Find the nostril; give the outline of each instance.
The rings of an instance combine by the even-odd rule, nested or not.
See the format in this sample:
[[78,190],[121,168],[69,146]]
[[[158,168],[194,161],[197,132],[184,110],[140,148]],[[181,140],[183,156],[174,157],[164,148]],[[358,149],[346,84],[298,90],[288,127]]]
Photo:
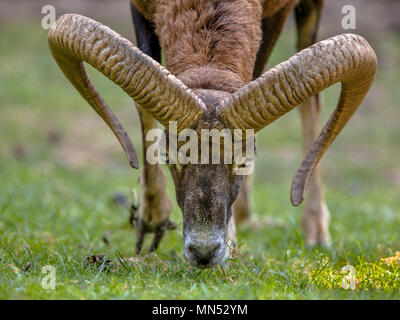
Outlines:
[[217,251],[221,248],[221,243],[217,243],[219,244],[216,244],[212,250],[212,251],[216,252]]
[[196,257],[197,260],[202,260],[204,259],[204,255],[202,251],[202,249],[201,251],[199,247],[198,249],[195,245],[189,245],[188,247],[188,251],[195,257]]
[[221,246],[221,243],[217,243],[213,242],[212,243],[208,243],[200,245],[197,245],[193,243],[189,244],[188,244],[187,248],[188,252],[194,256],[198,262],[200,264],[205,265],[209,264],[210,260],[218,254],[216,253],[220,250]]
[[194,246],[193,245],[189,245],[188,248],[189,252],[194,253],[192,254],[196,254],[197,251],[196,250]]

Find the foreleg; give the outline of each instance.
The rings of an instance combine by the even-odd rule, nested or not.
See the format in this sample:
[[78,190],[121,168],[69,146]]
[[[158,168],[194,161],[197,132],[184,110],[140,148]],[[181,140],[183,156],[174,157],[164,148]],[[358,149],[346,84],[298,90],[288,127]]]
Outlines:
[[[324,199],[320,164],[315,169],[309,185],[308,195],[306,199],[302,216],[302,226],[306,239],[307,246],[324,245],[328,244],[330,239],[328,227],[329,221],[329,212]],[[298,37],[298,42],[297,46],[299,51],[315,43],[320,18],[320,14],[323,6],[323,0],[302,0],[295,9]],[[320,110],[320,101],[319,96],[314,96],[300,106],[300,110],[302,123],[303,141],[303,152],[306,153],[310,148],[318,136],[319,130],[318,125]]]

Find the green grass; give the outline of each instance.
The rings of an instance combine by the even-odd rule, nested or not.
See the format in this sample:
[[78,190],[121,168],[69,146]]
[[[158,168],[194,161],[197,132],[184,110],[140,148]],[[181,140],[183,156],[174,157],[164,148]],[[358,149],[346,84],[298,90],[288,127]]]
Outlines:
[[[400,166],[400,140],[398,102],[400,98],[399,90],[400,46],[398,38],[388,35],[371,43],[378,52],[381,65],[377,80],[362,107],[326,155],[323,162],[327,202],[332,214],[330,229],[333,241],[331,247],[305,250],[300,224],[301,208],[291,207],[289,199],[289,188],[292,176],[301,160],[301,135],[298,112],[293,112],[262,132],[257,141],[258,156],[252,192],[253,220],[264,221],[259,228],[245,226],[239,230],[239,248],[236,255],[223,267],[210,270],[197,270],[186,264],[182,251],[182,216],[175,203],[172,219],[178,224],[178,230],[168,232],[157,253],[134,257],[135,231],[128,225],[128,213],[112,204],[111,197],[116,192],[129,193],[130,187],[140,192],[138,181],[139,171],[131,170],[116,140],[103,123],[66,81],[50,56],[46,41],[46,32],[40,29],[38,23],[25,22],[0,26],[0,180],[0,299],[295,299],[399,299],[400,265],[386,265],[380,258],[392,256],[400,249]],[[118,88],[91,70],[96,86],[124,122],[138,150],[140,146],[139,123],[132,102]],[[294,34],[289,32],[281,40],[272,60],[273,65],[294,53]],[[357,288],[353,291],[343,289],[341,268],[349,264],[356,268]],[[56,267],[56,290],[42,288],[42,268],[45,264]],[[337,99],[339,88],[335,86],[324,93],[323,100],[325,105],[321,122],[326,120]],[[106,254],[112,265],[87,265],[84,258],[91,253]],[[168,192],[174,200],[174,192],[170,179]],[[108,245],[102,239],[107,233]],[[120,26],[125,31],[131,26]]]

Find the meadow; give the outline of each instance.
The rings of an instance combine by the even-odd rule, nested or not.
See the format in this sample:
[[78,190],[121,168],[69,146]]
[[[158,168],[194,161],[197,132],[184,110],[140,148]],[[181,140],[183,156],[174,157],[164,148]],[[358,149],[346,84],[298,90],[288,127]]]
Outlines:
[[[400,287],[400,256],[386,261],[400,250],[400,133],[399,126],[400,40],[393,32],[371,40],[380,60],[380,69],[373,87],[362,106],[327,153],[322,162],[326,196],[331,215],[330,229],[332,240],[330,247],[306,249],[300,225],[302,207],[292,207],[289,200],[290,182],[301,159],[301,132],[299,112],[294,111],[264,130],[257,138],[257,158],[252,190],[253,213],[251,220],[239,229],[238,238],[239,246],[226,265],[208,270],[199,270],[190,266],[183,257],[182,215],[175,201],[171,219],[178,224],[178,230],[168,231],[156,254],[134,255],[135,231],[128,223],[129,213],[111,200],[116,193],[130,195],[131,188],[140,193],[138,178],[141,173],[130,168],[120,147],[112,133],[64,78],[51,56],[47,46],[47,32],[41,29],[39,23],[28,21],[2,24],[0,30],[0,299],[398,299]],[[123,122],[139,152],[141,139],[138,117],[132,101],[115,85],[90,68],[90,73],[98,89]],[[295,52],[294,31],[289,29],[284,34],[274,52],[270,65],[283,61]],[[323,104],[322,125],[337,101],[340,87],[335,86],[322,93]],[[56,273],[56,289],[44,289],[42,267],[47,265],[54,266]],[[345,290],[341,284],[346,274],[341,268],[352,265],[356,272],[356,290]],[[105,254],[109,262],[96,265],[88,263],[85,258],[91,254]],[[169,197],[176,199],[171,179],[167,171]],[[119,31],[117,24],[112,27]]]

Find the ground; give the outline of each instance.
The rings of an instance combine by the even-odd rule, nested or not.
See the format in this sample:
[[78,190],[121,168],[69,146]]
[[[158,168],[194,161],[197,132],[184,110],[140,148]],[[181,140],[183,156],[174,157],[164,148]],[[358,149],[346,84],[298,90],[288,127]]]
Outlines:
[[[399,122],[400,42],[394,31],[367,38],[378,53],[380,68],[375,84],[363,105],[328,152],[322,161],[327,202],[332,214],[330,229],[333,243],[327,248],[305,249],[300,224],[301,208],[291,207],[289,199],[290,182],[301,159],[301,135],[299,114],[296,110],[266,129],[258,137],[256,171],[252,187],[253,221],[239,229],[239,247],[230,261],[222,267],[209,270],[197,270],[186,263],[183,256],[182,219],[180,211],[175,203],[171,219],[179,225],[177,230],[168,232],[156,254],[134,255],[135,231],[128,224],[129,213],[111,202],[116,193],[130,194],[130,188],[140,192],[138,180],[139,172],[130,168],[114,136],[64,78],[50,56],[46,41],[46,32],[40,28],[40,21],[27,19],[23,22],[7,22],[0,26],[0,200],[0,299],[7,299],[307,299],[364,299],[399,298],[400,280],[400,257],[385,261],[400,251],[400,139]],[[90,70],[97,87],[122,120],[138,150],[141,140],[137,114],[130,99],[110,82]],[[274,53],[271,65],[286,59],[294,52],[294,31],[288,28]],[[323,94],[323,123],[337,100],[339,87],[335,85]],[[347,273],[340,271],[346,265],[354,266],[356,273],[355,291],[343,289],[342,282]],[[54,290],[43,288],[42,282],[47,273],[42,273],[42,266],[55,266],[56,286]],[[105,254],[109,262],[97,265],[89,264],[85,258],[91,254]],[[128,36],[130,27],[127,21],[112,27]],[[174,199],[174,190],[169,178],[168,194]]]

